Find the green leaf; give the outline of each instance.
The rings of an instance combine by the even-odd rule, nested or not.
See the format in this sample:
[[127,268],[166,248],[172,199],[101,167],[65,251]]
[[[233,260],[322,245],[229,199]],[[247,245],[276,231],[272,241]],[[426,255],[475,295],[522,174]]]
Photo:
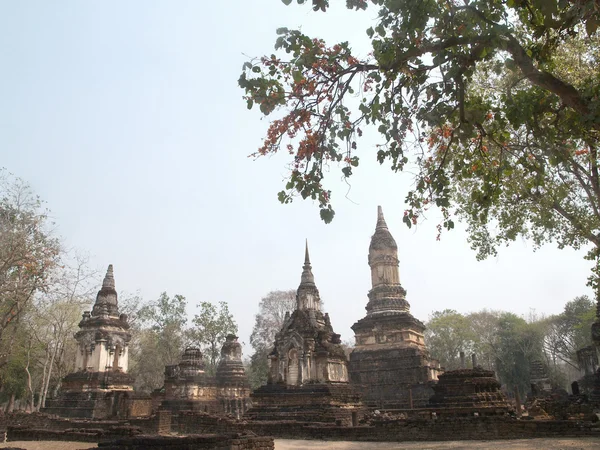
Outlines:
[[323,221],[328,224],[329,223],[333,220],[335,213],[331,208],[330,206],[327,208],[322,208],[320,211],[320,216]]
[[590,36],[596,31],[598,27],[598,23],[595,16],[591,16],[586,22],[585,27],[586,25],[586,31],[589,36]]
[[291,4],[292,2],[292,0],[282,0],[282,1],[286,6]]
[[294,71],[293,74],[293,79],[296,83],[303,79],[303,73],[300,71]]

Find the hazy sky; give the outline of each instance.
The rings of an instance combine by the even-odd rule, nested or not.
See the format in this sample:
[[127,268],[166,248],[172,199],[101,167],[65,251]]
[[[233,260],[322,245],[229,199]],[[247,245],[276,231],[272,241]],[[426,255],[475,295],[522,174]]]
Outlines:
[[279,0],[191,1],[92,1],[21,1],[0,2],[0,56],[2,63],[0,90],[0,165],[28,181],[48,205],[66,245],[90,252],[93,265],[102,271],[112,262],[118,290],[140,291],[146,300],[154,299],[163,291],[188,297],[190,317],[199,301],[227,301],[240,327],[240,340],[247,342],[260,298],[271,290],[297,288],[300,278],[305,241],[308,237],[315,278],[335,330],[347,341],[353,337],[350,326],[363,316],[371,281],[366,252],[376,223],[376,206],[382,204],[389,228],[399,245],[400,276],[414,315],[425,322],[432,311],[452,308],[464,313],[484,308],[509,310],[526,316],[530,310],[555,314],[574,296],[591,293],[585,285],[591,263],[583,260],[584,251],[558,250],[551,244],[534,253],[531,243],[519,241],[486,262],[477,262],[460,227],[437,242],[434,219],[409,230],[402,224],[403,200],[411,181],[409,174],[395,174],[375,162],[375,136],[367,136],[361,143],[361,163],[348,188],[334,172],[331,182],[336,218],[329,226],[321,222],[316,204],[300,200],[281,206],[275,195],[283,188],[288,157],[283,154],[257,161],[246,157],[259,147],[268,123],[255,111],[248,111],[237,82],[243,63],[250,57],[272,53],[277,27],[301,28],[308,34],[326,38],[329,42],[347,40],[363,56],[369,49],[364,31],[375,20],[375,11],[360,13],[346,11],[341,0],[328,14],[313,13],[309,6],[284,6]]

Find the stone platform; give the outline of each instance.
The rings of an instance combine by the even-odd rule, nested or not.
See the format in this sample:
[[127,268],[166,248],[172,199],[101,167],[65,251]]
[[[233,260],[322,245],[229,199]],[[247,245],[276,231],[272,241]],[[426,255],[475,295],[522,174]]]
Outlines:
[[366,410],[360,402],[360,396],[349,383],[316,383],[297,386],[280,384],[270,384],[260,387],[251,394],[251,399],[253,406],[244,417],[251,420],[292,420],[302,422],[326,423],[350,426],[353,422],[353,413],[355,422],[360,419]]
[[500,389],[501,385],[495,377],[494,371],[486,370],[478,366],[473,369],[462,369],[446,372],[439,376],[439,382],[433,387],[435,394],[431,397],[428,407],[439,415],[466,416],[472,416],[476,413],[480,415],[505,415],[513,409]]

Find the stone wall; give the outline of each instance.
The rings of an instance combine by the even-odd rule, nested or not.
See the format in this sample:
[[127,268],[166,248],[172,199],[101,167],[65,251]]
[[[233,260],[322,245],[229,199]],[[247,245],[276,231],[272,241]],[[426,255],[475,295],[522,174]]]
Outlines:
[[57,430],[19,426],[8,426],[6,432],[8,441],[67,441],[90,442],[97,442],[127,436],[133,436],[140,434],[140,430],[132,427],[125,426],[105,427],[101,424],[96,424],[96,428],[87,427],[81,428],[70,428],[62,430]]
[[114,421],[81,421],[51,418],[42,414],[23,414],[5,417],[3,428],[7,430],[9,440],[20,439],[24,436],[32,436],[27,439],[62,440],[75,440],[73,436],[81,436],[81,440],[96,442],[127,436],[134,436],[138,433],[151,434],[165,433],[194,434],[238,434],[253,433],[259,436],[273,436],[277,438],[361,441],[388,441],[392,442],[415,441],[482,440],[564,437],[600,436],[600,423],[569,420],[519,420],[508,417],[453,417],[432,419],[416,418],[403,419],[389,418],[374,419],[367,425],[351,427],[291,421],[243,421],[201,413],[184,413],[172,416],[168,413],[150,418],[118,422]]
[[424,351],[418,348],[398,348],[384,349],[366,347],[362,350],[356,349],[350,355],[349,371],[352,383],[360,388],[363,403],[371,407],[393,409],[417,408],[426,406],[430,397],[434,394],[432,387],[429,362]]
[[140,450],[153,449],[157,450],[161,449],[186,450],[274,450],[274,439],[269,437],[246,436],[234,435],[235,436],[213,435],[195,435],[193,436],[180,437],[164,436],[141,436],[133,438],[120,439],[113,442],[105,443],[100,443],[98,447],[107,450]]
[[566,421],[547,421],[519,420],[507,417],[465,417],[430,419],[399,419],[375,421],[369,425],[352,427],[327,425],[318,425],[293,421],[249,421],[245,422],[203,414],[185,414],[173,418],[173,432],[184,433],[217,433],[222,434],[246,432],[250,431],[258,435],[265,435],[289,439],[313,439],[359,441],[388,441],[392,442],[413,441],[481,440],[504,439],[513,439],[559,437],[600,436],[600,427],[590,422]]
[[148,398],[133,398],[129,399],[128,404],[128,417],[148,417],[152,415],[153,401],[151,398],[147,397]]
[[352,427],[305,423],[294,421],[239,421],[207,414],[187,413],[172,417],[172,432],[183,434],[196,433],[217,433],[222,434],[248,432],[290,439],[315,439],[373,441],[427,441],[468,440],[513,439],[560,436],[600,436],[600,429],[598,425],[587,422],[567,421],[528,421],[505,417],[465,417],[430,419],[415,418],[374,421],[369,425]]

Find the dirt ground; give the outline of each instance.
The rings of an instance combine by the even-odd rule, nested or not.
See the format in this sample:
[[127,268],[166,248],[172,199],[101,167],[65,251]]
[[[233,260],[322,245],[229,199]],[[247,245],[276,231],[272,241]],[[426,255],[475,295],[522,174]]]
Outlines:
[[[390,450],[394,449],[411,450],[443,450],[447,449],[458,450],[481,450],[485,449],[504,450],[581,450],[600,449],[600,439],[588,438],[571,439],[567,438],[555,439],[504,440],[498,441],[465,441],[431,442],[421,443],[417,442],[403,443],[319,441],[289,440],[275,440],[275,450],[310,450],[314,449],[341,450]],[[77,450],[95,448],[96,444],[76,442],[42,442],[24,441],[20,442],[0,443],[0,449],[8,447],[15,447],[30,450]]]
[[386,443],[382,442],[345,442],[323,441],[283,440],[275,440],[275,450],[295,450],[316,449],[339,450],[390,450],[394,449],[411,450],[440,450],[444,449],[462,450],[483,449],[506,450],[577,450],[600,449],[600,440],[592,438],[566,439],[541,439],[519,440],[484,441],[417,442]]
[[14,447],[29,450],[79,450],[93,448],[97,448],[97,444],[81,442],[75,442],[45,441],[16,441],[10,442],[0,443],[0,449],[8,447]]

